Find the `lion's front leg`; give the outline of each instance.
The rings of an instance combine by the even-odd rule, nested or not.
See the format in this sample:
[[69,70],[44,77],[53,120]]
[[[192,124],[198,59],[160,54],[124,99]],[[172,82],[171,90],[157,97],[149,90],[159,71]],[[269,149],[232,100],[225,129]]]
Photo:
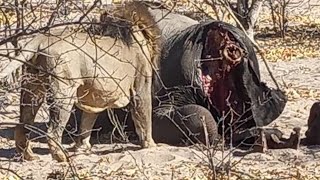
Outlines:
[[143,148],[155,147],[156,145],[152,137],[152,111],[151,84],[151,78],[146,77],[149,79],[145,80],[143,77],[135,86],[136,93],[133,98],[133,105],[134,105],[131,109],[132,119],[133,119],[136,131],[139,137],[140,142]]

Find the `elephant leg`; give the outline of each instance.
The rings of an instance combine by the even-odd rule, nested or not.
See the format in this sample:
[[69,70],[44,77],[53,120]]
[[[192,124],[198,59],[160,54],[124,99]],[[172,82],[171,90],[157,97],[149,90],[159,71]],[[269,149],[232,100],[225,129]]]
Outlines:
[[198,143],[202,143],[208,146],[214,144],[214,142],[218,137],[218,131],[217,124],[211,113],[205,108],[201,106],[192,104],[190,104],[177,108],[175,115],[175,121],[180,121],[182,128],[189,137],[191,137],[191,141]]
[[301,132],[301,128],[299,127],[297,127],[293,129],[293,134],[292,132],[290,136],[288,139],[284,138],[280,138],[274,135],[275,134],[266,135],[269,137],[268,140],[268,148],[273,149],[282,149],[287,148],[298,149],[300,145],[301,135],[300,130]]
[[53,88],[51,90],[50,98],[47,100],[50,105],[50,117],[47,138],[50,152],[53,158],[57,160],[59,162],[63,162],[67,161],[67,158],[65,153],[61,144],[62,140],[62,135],[71,113],[74,103],[74,99],[71,97],[75,95],[75,89],[66,87],[66,86],[61,85]]
[[234,133],[233,143],[234,145],[239,146],[245,145],[246,146],[253,146],[254,151],[259,152],[264,152],[268,149],[274,149],[291,148],[296,149],[299,147],[300,141],[300,128],[294,128],[294,131],[291,135],[289,139],[282,138],[283,134],[280,130],[274,128],[254,127],[255,128],[248,129],[239,133],[235,134]]
[[44,94],[44,88],[36,82],[32,83],[32,84],[28,82],[28,83],[22,85],[20,100],[20,118],[19,120],[21,124],[17,125],[15,129],[14,136],[16,148],[17,152],[22,154],[22,158],[26,160],[31,160],[38,159],[38,157],[33,155],[33,153],[30,144],[30,139],[29,141],[26,135],[27,131],[28,132],[26,128],[25,129],[25,125],[33,125],[36,115],[43,102]]
[[94,125],[99,114],[95,113],[88,113],[84,111],[82,113],[80,125],[80,134],[76,139],[76,143],[73,149],[76,151],[79,150],[90,150],[91,148],[90,140],[91,136],[92,129]]
[[187,142],[187,144],[202,143],[207,145],[211,145],[218,137],[218,132],[217,125],[215,120],[209,111],[203,107],[198,105],[191,104],[176,108],[177,107],[172,106],[165,106],[160,111],[159,108],[155,114],[154,112],[154,136],[155,140],[160,142],[169,144],[176,145]]
[[153,137],[156,143],[164,143],[172,145],[177,145],[181,144],[185,136],[183,135],[182,131],[178,130],[180,125],[178,125],[179,121],[177,123],[174,119],[174,115],[176,110],[174,106],[170,105],[166,106],[166,105],[158,107],[153,110],[153,124],[152,122],[153,130]]
[[274,128],[254,127],[253,128],[247,129],[240,132],[238,132],[234,133],[232,139],[232,143],[234,146],[251,147],[253,146],[256,151],[265,151],[269,146],[273,146],[272,143],[274,143],[272,139],[281,139],[283,134],[280,130]]

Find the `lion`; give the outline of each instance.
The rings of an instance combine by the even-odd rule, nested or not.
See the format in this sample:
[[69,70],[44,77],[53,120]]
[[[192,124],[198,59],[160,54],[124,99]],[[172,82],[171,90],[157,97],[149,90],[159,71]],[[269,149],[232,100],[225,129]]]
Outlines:
[[21,154],[24,159],[28,160],[39,159],[33,153],[29,141],[26,136],[27,126],[33,124],[38,111],[46,98],[49,107],[49,125],[47,133],[47,139],[50,152],[53,158],[60,162],[68,161],[68,158],[60,146],[63,130],[69,118],[73,105],[82,110],[80,129],[80,134],[75,142],[74,149],[91,148],[89,140],[92,128],[99,113],[109,108],[120,108],[130,105],[135,126],[142,147],[147,148],[156,146],[152,136],[152,102],[151,92],[153,67],[159,56],[160,43],[159,39],[160,31],[147,9],[137,3],[126,3],[124,7],[116,8],[113,12],[116,18],[109,18],[106,12],[100,17],[110,19],[110,23],[102,27],[107,28],[118,29],[119,33],[111,33],[106,36],[93,35],[88,32],[82,32],[71,30],[70,28],[50,30],[51,32],[38,35],[25,45],[24,50],[11,61],[7,67],[0,74],[2,78],[9,77],[11,73],[23,66],[25,71],[21,84],[20,115],[20,124],[16,126],[14,135],[17,152]]

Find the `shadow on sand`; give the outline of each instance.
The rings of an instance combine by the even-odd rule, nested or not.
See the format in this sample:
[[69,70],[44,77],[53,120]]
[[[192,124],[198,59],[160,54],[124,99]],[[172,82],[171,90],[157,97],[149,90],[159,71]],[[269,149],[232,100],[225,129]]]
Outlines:
[[[120,139],[116,138],[111,141],[111,136],[113,128],[112,124],[110,122],[106,122],[106,117],[103,115],[98,117],[97,121],[93,128],[90,141],[92,145],[97,144],[109,144],[112,142],[117,142],[124,143]],[[5,139],[12,142],[6,147],[4,146],[0,147],[0,158],[7,159],[9,160],[16,157],[16,153],[15,149],[12,144],[14,143],[14,133],[15,127],[0,127],[0,139]],[[75,138],[78,134],[79,125],[81,114],[76,111],[75,115],[71,115],[71,116],[66,126],[64,133],[63,132],[62,144],[69,144],[73,143]],[[121,152],[127,150],[136,150],[140,148],[139,146],[137,147],[123,146],[126,148],[120,147],[122,148],[111,148],[107,150],[96,150],[92,153],[101,154],[105,154],[117,152]],[[32,131],[27,134],[28,138],[34,143],[47,143],[46,136]],[[32,125],[41,132],[47,132],[48,126],[48,122],[36,122]],[[49,154],[49,149],[41,147],[35,147],[31,150],[37,155],[44,155]],[[135,143],[136,138],[130,138]]]

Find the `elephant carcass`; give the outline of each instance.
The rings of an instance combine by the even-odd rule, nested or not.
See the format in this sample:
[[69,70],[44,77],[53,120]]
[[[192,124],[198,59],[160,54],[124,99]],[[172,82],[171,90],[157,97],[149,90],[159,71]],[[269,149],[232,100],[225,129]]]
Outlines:
[[[275,90],[267,87],[265,83],[261,82],[258,61],[251,42],[241,30],[229,24],[218,21],[209,21],[191,26],[177,35],[172,37],[166,41],[162,50],[162,55],[158,70],[159,77],[155,78],[154,90],[156,95],[154,106],[161,106],[167,103],[178,106],[182,106],[186,104],[197,104],[207,108],[212,114],[219,125],[219,134],[223,133],[227,135],[231,133],[235,135],[246,131],[253,127],[261,127],[267,125],[277,118],[283,110],[287,101],[284,93],[280,90]],[[244,139],[238,139],[234,136],[234,141],[241,141]]]

